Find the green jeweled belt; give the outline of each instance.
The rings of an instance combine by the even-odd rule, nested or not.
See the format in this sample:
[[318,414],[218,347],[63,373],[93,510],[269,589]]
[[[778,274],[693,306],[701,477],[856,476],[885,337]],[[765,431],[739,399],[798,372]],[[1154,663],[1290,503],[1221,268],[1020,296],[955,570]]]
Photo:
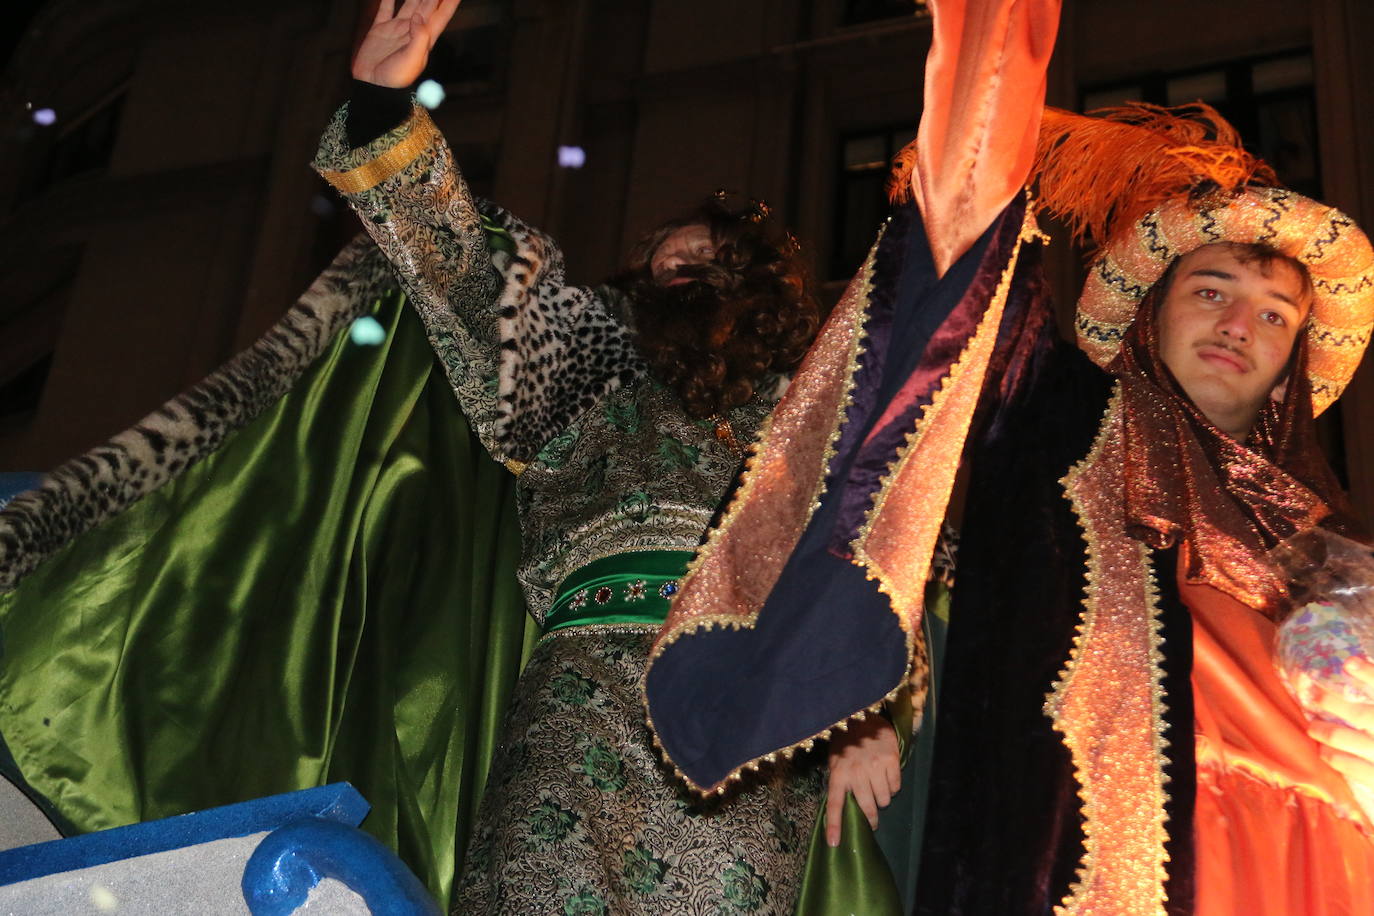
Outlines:
[[563,582],[545,622],[545,633],[568,627],[593,624],[636,623],[660,624],[665,620],[671,600],[694,552],[686,550],[651,550],[617,554],[594,561],[574,571]]

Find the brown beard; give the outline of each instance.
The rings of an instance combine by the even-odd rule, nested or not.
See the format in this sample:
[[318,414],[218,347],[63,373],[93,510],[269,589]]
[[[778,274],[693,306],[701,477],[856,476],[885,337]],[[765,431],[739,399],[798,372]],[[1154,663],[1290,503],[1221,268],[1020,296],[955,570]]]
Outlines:
[[693,282],[665,287],[644,275],[626,285],[638,344],[655,377],[678,394],[691,417],[706,418],[746,403],[770,374],[787,374],[796,367],[813,337],[819,322],[814,302],[793,300],[782,290],[751,291],[748,277],[718,264],[683,266],[676,275],[691,278]]
[[[728,193],[717,192],[685,216],[666,222],[645,236],[631,252],[625,270],[609,282],[628,294],[630,315],[638,345],[654,376],[678,394],[689,416],[700,419],[722,414],[749,401],[771,374],[790,374],[799,364],[820,326],[821,307],[812,294],[809,272],[798,242],[757,201],[743,207],[731,206]],[[680,267],[675,275],[695,281],[670,287],[654,282],[651,263],[656,250],[676,229],[693,225],[706,226],[717,250],[714,262]]]

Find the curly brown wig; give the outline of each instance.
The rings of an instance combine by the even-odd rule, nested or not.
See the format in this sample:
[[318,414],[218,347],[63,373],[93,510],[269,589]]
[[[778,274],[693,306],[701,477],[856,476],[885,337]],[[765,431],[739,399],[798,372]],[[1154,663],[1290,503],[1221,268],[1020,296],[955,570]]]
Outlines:
[[[628,293],[638,344],[656,378],[677,392],[693,418],[711,417],[747,402],[770,374],[788,374],[797,367],[820,327],[821,311],[798,242],[758,203],[734,207],[724,195],[716,194],[682,217],[669,221],[646,235],[632,250],[625,270],[610,282]],[[650,265],[655,251],[676,229],[700,224],[708,227],[717,252],[712,264],[682,266],[676,274],[698,282],[666,286],[654,282]]]

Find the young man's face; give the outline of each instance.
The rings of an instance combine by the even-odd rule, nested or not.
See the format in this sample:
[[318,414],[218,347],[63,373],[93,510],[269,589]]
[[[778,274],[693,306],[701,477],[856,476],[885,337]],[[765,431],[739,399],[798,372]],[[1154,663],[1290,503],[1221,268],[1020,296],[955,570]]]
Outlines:
[[1188,396],[1214,425],[1234,438],[1244,440],[1270,394],[1283,379],[1292,349],[1310,308],[1303,278],[1292,264],[1276,260],[1266,268],[1258,261],[1242,262],[1227,244],[1213,244],[1198,249],[1181,258],[1158,315],[1160,356]]
[[684,266],[705,264],[714,260],[716,253],[715,245],[708,227],[702,224],[693,224],[679,228],[666,237],[655,250],[650,260],[650,270],[654,282],[662,286],[672,286],[690,282],[692,278],[679,275],[678,270]]

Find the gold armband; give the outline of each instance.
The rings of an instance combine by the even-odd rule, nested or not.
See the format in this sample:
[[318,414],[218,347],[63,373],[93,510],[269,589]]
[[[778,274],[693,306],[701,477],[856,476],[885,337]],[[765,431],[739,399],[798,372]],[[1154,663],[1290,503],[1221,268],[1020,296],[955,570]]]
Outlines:
[[410,130],[403,139],[370,161],[347,171],[324,170],[320,174],[336,189],[345,194],[356,194],[370,189],[398,173],[411,163],[433,143],[438,132],[433,123],[422,110],[416,110],[407,120]]

